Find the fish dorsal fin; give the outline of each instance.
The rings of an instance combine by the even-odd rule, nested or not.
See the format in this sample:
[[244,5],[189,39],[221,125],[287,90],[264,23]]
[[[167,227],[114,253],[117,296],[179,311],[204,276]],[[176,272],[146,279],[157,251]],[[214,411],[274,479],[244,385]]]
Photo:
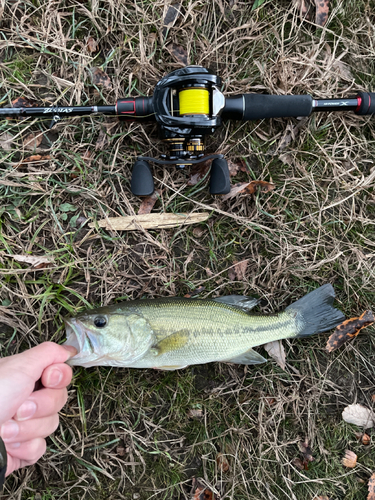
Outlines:
[[153,354],[157,356],[163,354],[176,350],[184,346],[188,342],[189,334],[188,330],[184,329],[171,334],[160,341],[156,344],[152,346],[152,350]]
[[249,349],[249,350],[231,359],[223,360],[232,363],[249,365],[252,364],[258,364],[262,363],[267,362],[267,359],[266,359],[258,353],[252,349]]
[[248,312],[253,308],[259,303],[259,299],[253,297],[237,295],[230,295],[212,299],[215,300],[214,301],[238,307],[239,308],[246,312]]

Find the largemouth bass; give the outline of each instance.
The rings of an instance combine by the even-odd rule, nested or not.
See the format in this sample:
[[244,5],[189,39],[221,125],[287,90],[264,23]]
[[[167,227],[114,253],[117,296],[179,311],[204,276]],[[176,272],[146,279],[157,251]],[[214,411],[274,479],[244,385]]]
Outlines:
[[283,312],[273,315],[252,315],[248,312],[259,302],[255,298],[233,295],[210,300],[181,298],[148,299],[124,302],[83,312],[76,317],[66,320],[67,345],[72,345],[78,350],[78,354],[69,360],[69,364],[87,367],[101,365],[138,368],[156,368],[166,370],[175,370],[191,365],[219,361],[243,364],[255,364],[265,362],[265,358],[251,348],[276,340],[297,337],[304,337],[332,329],[344,320],[344,314],[332,306],[335,295],[332,285],[328,284],[313,291],[286,308]]

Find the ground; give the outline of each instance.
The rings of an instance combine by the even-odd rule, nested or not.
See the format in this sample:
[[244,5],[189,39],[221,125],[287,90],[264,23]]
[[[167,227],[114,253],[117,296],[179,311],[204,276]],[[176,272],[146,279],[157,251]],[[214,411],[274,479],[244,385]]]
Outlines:
[[[207,141],[207,151],[223,153],[232,163],[243,167],[232,179],[232,183],[259,180],[275,183],[275,190],[253,196],[241,194],[228,200],[208,195],[207,179],[188,187],[189,172],[155,168],[155,183],[161,193],[153,212],[211,212],[207,223],[175,229],[126,233],[88,227],[88,223],[109,216],[136,214],[141,201],[130,193],[130,174],[136,155],[157,155],[164,151],[154,124],[121,123],[115,118],[97,116],[64,120],[48,130],[49,120],[0,120],[1,169],[0,174],[1,355],[10,355],[48,340],[64,341],[63,318],[89,307],[145,297],[182,296],[203,285],[202,299],[234,293],[260,297],[259,313],[277,312],[323,283],[333,283],[337,296],[337,305],[349,318],[375,307],[375,191],[375,130],[373,118],[338,112],[312,115],[308,120],[278,119],[248,123],[228,122]],[[369,327],[351,343],[330,354],[325,351],[327,335],[284,342],[288,361],[285,372],[273,362],[251,367],[217,363],[174,372],[105,368],[75,369],[60,427],[48,441],[48,453],[38,464],[9,477],[2,499],[190,499],[194,476],[226,499],[310,500],[325,496],[332,500],[355,500],[367,497],[367,480],[375,469],[374,445],[364,446],[354,434],[362,430],[342,421],[341,413],[346,405],[357,402],[372,408],[374,404],[375,328]],[[182,1],[180,15],[166,27],[167,1],[115,0],[0,2],[0,91],[2,108],[21,96],[45,105],[113,104],[118,97],[151,95],[159,78],[181,66],[167,48],[173,43],[187,53],[189,63],[209,67],[223,78],[223,93],[311,94],[315,98],[349,97],[359,90],[375,91],[374,66],[374,1],[334,0],[324,29],[300,17],[300,2],[259,2],[256,10],[250,1]],[[11,255],[53,256],[55,266],[34,271]],[[307,438],[314,460],[302,471],[294,459],[302,459],[299,443]],[[358,465],[352,470],[340,464],[347,448],[358,454]],[[93,85],[92,68],[101,67],[111,83]],[[236,275],[236,263],[248,260]],[[224,466],[218,454],[222,452],[230,468]]]

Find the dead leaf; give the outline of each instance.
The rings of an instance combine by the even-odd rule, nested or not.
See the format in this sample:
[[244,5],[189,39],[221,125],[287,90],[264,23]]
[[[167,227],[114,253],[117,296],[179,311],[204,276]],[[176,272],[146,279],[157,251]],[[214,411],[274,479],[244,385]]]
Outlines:
[[211,165],[211,163],[207,161],[197,164],[193,165],[191,169],[190,170],[190,177],[187,183],[190,187],[195,185],[202,180],[210,169]]
[[342,464],[346,467],[350,468],[354,468],[356,466],[357,460],[357,455],[353,452],[349,450],[347,450],[346,449],[344,458],[342,460]]
[[350,68],[347,64],[340,60],[335,60],[332,65],[332,66],[340,76],[344,79],[349,81],[353,81],[354,79],[353,75],[351,72]]
[[323,27],[326,23],[328,18],[329,10],[329,0],[315,0],[316,10],[315,23],[320,26]]
[[169,43],[171,44],[166,45],[166,48],[175,60],[179,63],[184,66],[188,66],[188,55],[186,49],[183,47],[174,43]]
[[368,483],[368,495],[367,500],[375,500],[375,471],[371,476]]
[[203,410],[201,409],[190,409],[187,413],[188,418],[199,418],[203,417]]
[[240,281],[245,279],[246,272],[249,260],[250,259],[247,259],[239,262],[235,262],[234,267],[234,271],[237,278]]
[[144,197],[142,201],[138,211],[138,215],[149,214],[150,214],[156,202],[160,197],[161,193],[161,191],[156,189],[153,193],[149,196]]
[[162,32],[163,37],[165,37],[169,28],[173,27],[176,21],[180,15],[180,3],[170,4],[165,15],[163,23],[164,25]]
[[93,53],[97,51],[98,49],[98,45],[97,43],[93,37],[89,37],[87,41],[87,49],[89,53]]
[[97,226],[112,230],[124,230],[126,231],[144,229],[158,229],[178,227],[202,222],[208,219],[211,215],[207,212],[203,212],[201,213],[195,212],[193,213],[179,214],[165,213],[161,214],[157,213],[119,217],[111,217],[89,224],[89,227],[94,228]]
[[31,163],[33,162],[46,161],[51,159],[51,156],[49,155],[32,155],[28,157],[27,157],[14,167],[15,168],[17,168],[25,164]]
[[238,163],[234,163],[233,161],[229,160],[227,160],[228,168],[230,176],[233,177],[236,175],[237,175],[238,171],[244,171],[243,169],[243,165]]
[[208,488],[197,479],[193,477],[193,484],[191,492],[191,500],[219,500],[218,496],[212,492],[212,490]]
[[116,448],[116,452],[120,457],[124,457],[125,455],[125,451],[126,453],[125,447],[121,446],[119,446]]
[[347,341],[353,338],[358,335],[361,329],[366,327],[374,323],[375,319],[374,315],[371,310],[366,311],[359,317],[352,318],[344,321],[344,322],[337,326],[333,334],[329,338],[326,347],[327,352],[331,352],[337,349],[343,345]]
[[348,406],[343,410],[342,415],[343,420],[348,423],[353,424],[366,429],[375,426],[375,414],[371,410],[364,406],[360,404],[353,404]]
[[95,149],[103,151],[108,144],[109,144],[108,129],[104,127],[105,128],[100,128],[99,134],[95,144]]
[[21,96],[12,101],[12,107],[14,108],[33,107],[38,107],[38,103],[35,101]]
[[221,453],[218,453],[216,457],[216,461],[218,469],[220,472],[224,472],[224,473],[229,471],[230,467],[229,463],[226,457],[226,456]]
[[263,345],[264,348],[268,353],[276,362],[283,370],[285,370],[286,364],[286,358],[285,351],[281,340],[276,340]]
[[234,197],[239,194],[253,195],[259,190],[263,193],[272,191],[275,187],[275,185],[271,183],[264,181],[256,180],[252,180],[254,181],[248,182],[235,184],[235,185],[231,187],[231,191],[227,194],[220,198],[224,201]]
[[101,68],[97,67],[91,69],[91,73],[93,82],[94,85],[101,86],[109,90],[112,89],[112,83],[109,77]]
[[31,133],[26,136],[23,140],[23,144],[24,148],[30,150],[34,150],[39,147],[43,139],[43,134],[39,132],[37,133]]
[[192,298],[192,297],[197,295],[205,291],[205,287],[203,286],[201,286],[184,295],[185,298]]
[[359,432],[355,432],[355,435],[358,440],[364,445],[367,446],[369,445],[371,441],[371,437],[368,434]]
[[306,436],[305,441],[300,441],[299,444],[299,448],[301,452],[303,455],[305,461],[307,462],[311,462],[315,460],[312,455],[312,451],[309,445],[309,442],[307,437]]
[[49,256],[43,256],[21,255],[10,255],[10,257],[11,257],[18,262],[22,262],[28,264],[34,269],[42,269],[50,267],[54,264],[54,258]]
[[12,149],[12,144],[13,136],[7,132],[5,132],[0,135],[0,148],[4,150],[4,151],[8,151]]
[[328,496],[325,495],[321,495],[317,497],[314,497],[314,500],[330,500]]
[[300,458],[293,458],[291,462],[294,466],[301,470],[306,470],[307,464],[304,464]]

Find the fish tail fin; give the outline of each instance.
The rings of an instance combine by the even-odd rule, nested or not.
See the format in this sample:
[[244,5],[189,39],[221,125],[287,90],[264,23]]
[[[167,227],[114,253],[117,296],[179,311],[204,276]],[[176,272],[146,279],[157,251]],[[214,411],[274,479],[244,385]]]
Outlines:
[[306,337],[318,333],[327,331],[335,327],[342,322],[345,318],[344,314],[339,310],[333,307],[333,303],[335,298],[335,293],[332,284],[326,284],[306,295],[286,308],[286,310],[295,314],[296,321],[299,326],[297,337]]

